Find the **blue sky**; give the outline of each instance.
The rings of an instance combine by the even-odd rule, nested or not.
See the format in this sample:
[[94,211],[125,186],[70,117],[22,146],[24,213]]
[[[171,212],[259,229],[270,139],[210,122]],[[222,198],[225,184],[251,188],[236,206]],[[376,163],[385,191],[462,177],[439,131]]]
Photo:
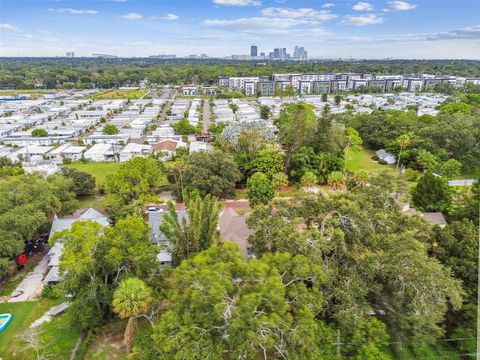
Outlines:
[[204,53],[211,56],[224,56],[234,54],[248,54],[250,45],[257,44],[260,51],[268,53],[275,47],[286,47],[290,53],[295,45],[305,46],[312,58],[461,58],[480,59],[480,0],[406,0],[364,1],[308,0],[304,1],[282,0],[176,0],[100,0],[94,1],[44,0],[0,0],[0,56],[62,56],[68,51],[74,51],[77,56],[89,56],[93,53],[108,53],[120,56],[147,56],[157,54],[175,54],[179,56]]

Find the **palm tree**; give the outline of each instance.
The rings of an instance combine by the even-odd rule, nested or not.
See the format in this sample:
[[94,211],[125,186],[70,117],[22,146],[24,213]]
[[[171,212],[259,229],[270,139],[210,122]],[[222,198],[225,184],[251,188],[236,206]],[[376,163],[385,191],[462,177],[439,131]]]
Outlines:
[[355,172],[352,179],[355,184],[356,185],[362,187],[368,185],[369,175],[368,171],[364,170],[359,170]]
[[128,318],[128,322],[124,334],[124,343],[127,348],[127,351],[130,352],[132,345],[133,337],[135,333],[138,317],[147,311],[152,301],[151,290],[147,287],[143,281],[137,278],[128,278],[121,281],[117,289],[114,294],[113,303],[113,310],[123,319]]
[[332,171],[328,176],[327,180],[327,184],[334,190],[342,188],[345,184],[345,177],[344,177],[342,172],[338,171]]
[[300,181],[302,185],[303,186],[307,187],[311,187],[315,186],[318,182],[317,176],[312,172],[310,171],[306,171],[308,172],[305,172]]
[[400,161],[403,150],[411,144],[412,140],[412,134],[410,133],[405,133],[407,134],[400,135],[396,140],[400,148],[398,156],[396,169],[397,173],[399,171]]
[[286,174],[282,173],[275,173],[272,178],[272,182],[277,191],[279,191],[288,186],[288,178]]

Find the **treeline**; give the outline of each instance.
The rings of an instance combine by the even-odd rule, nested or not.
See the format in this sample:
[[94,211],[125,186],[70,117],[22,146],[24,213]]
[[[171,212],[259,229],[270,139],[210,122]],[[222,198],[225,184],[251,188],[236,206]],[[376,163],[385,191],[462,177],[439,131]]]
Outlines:
[[47,89],[66,88],[90,88],[94,85],[98,88],[110,88],[138,84],[140,80],[146,79],[153,83],[164,84],[214,84],[220,75],[235,76],[270,76],[274,73],[289,72],[325,73],[336,72],[355,72],[377,74],[413,74],[426,73],[439,75],[446,74],[469,77],[480,77],[480,61],[468,60],[393,60],[321,61],[300,63],[288,62],[268,62],[264,65],[258,65],[258,61],[248,61],[238,62],[214,59],[210,60],[188,60],[184,59],[166,60],[143,58],[132,59],[54,58],[1,58],[0,63],[0,86],[12,85],[19,89],[34,89],[37,84]]
[[[406,112],[398,110],[391,110],[387,111],[375,110],[370,114],[342,115],[338,117],[357,130],[361,135],[364,145],[373,150],[384,148],[400,157],[400,164],[422,171],[434,171],[449,178],[458,176],[460,171],[464,173],[473,173],[480,168],[480,94],[459,94],[449,98],[445,104],[441,105],[437,116],[426,115],[418,116],[415,108]],[[458,169],[451,173],[452,167]],[[450,160],[446,169],[445,165]]]

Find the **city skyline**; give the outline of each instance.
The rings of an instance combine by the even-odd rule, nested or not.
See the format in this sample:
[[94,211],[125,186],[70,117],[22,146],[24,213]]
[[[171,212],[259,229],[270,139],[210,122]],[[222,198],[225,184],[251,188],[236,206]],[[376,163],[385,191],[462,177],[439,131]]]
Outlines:
[[76,56],[90,56],[94,53],[105,53],[123,57],[146,57],[157,54],[175,54],[180,57],[204,53],[211,57],[225,57],[233,54],[250,55],[251,45],[258,46],[258,54],[280,47],[290,49],[298,45],[308,49],[308,58],[455,58],[480,59],[480,26],[478,18],[480,3],[476,1],[334,1],[275,1],[239,0],[165,1],[161,3],[141,0],[66,1],[19,1],[3,0],[0,22],[0,34],[1,56],[64,56],[68,52],[74,52]]

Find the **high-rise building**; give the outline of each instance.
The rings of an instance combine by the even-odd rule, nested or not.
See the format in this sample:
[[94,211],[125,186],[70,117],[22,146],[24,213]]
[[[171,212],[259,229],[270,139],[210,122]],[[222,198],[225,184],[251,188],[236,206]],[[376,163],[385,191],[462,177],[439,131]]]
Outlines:
[[74,56],[74,52],[66,52],[66,57],[73,58]]
[[307,52],[304,47],[295,46],[293,57],[295,59],[302,60],[306,60],[307,58]]
[[252,45],[250,51],[250,56],[253,57],[257,57],[258,55],[258,47],[256,45]]

